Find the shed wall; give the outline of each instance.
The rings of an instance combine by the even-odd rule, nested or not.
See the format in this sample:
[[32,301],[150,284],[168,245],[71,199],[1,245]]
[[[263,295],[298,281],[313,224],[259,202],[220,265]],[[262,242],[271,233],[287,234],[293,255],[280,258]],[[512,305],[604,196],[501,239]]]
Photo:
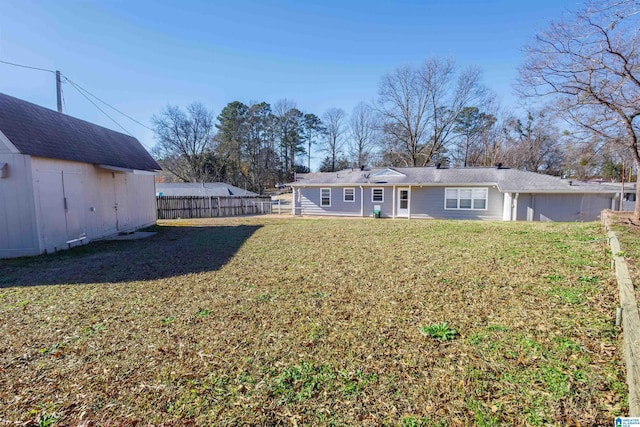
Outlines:
[[[6,154],[6,149],[4,154],[0,154],[0,163],[7,163],[7,176],[0,179],[0,258],[6,258],[31,255],[39,253],[39,244],[37,231],[33,184],[31,174],[31,157],[19,154]],[[5,146],[0,143],[0,151]]]
[[[21,164],[15,159],[26,158],[30,160],[23,173],[16,173],[14,179],[4,184],[5,179],[0,180],[0,199],[3,203],[7,197],[14,199],[11,210],[12,223],[18,220],[23,220],[22,229],[31,230],[35,243],[29,246],[29,242],[19,242],[12,238],[12,253],[7,250],[0,239],[0,257],[7,257],[38,254],[68,248],[67,241],[78,238],[85,233],[88,241],[154,224],[156,217],[154,176],[104,170],[87,163],[14,155],[10,166]],[[5,235],[10,227],[5,225]],[[5,206],[0,212],[8,211]]]

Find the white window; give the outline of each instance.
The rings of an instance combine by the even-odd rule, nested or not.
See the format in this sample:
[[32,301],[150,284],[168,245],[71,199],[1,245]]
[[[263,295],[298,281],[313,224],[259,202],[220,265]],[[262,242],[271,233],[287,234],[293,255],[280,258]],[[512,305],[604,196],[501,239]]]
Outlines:
[[346,202],[354,202],[355,200],[355,188],[344,188],[343,191],[343,201]]
[[384,193],[383,188],[373,188],[372,191],[372,202],[380,202],[380,203],[384,202]]
[[488,188],[445,188],[445,209],[479,210],[486,210],[487,208]]
[[321,188],[320,193],[321,191],[321,198],[320,205],[330,207],[331,205],[331,189],[329,188]]

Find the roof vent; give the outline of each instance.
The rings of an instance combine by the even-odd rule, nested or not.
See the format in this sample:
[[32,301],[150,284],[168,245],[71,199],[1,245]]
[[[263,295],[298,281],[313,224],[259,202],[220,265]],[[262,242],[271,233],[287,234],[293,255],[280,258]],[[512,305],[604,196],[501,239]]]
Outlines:
[[571,180],[568,181],[569,186],[572,186],[573,185],[573,181]]
[[501,169],[503,165],[503,164],[499,162],[495,164],[495,166],[497,169]]

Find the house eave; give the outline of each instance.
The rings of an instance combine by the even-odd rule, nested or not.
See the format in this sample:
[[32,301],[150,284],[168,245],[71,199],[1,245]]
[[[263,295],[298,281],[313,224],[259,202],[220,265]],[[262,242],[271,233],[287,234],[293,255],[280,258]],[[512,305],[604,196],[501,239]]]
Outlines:
[[150,175],[155,176],[160,175],[158,171],[143,170],[128,168],[114,166],[102,164],[96,164],[95,166],[101,169],[112,171],[128,173],[131,173],[135,175]]

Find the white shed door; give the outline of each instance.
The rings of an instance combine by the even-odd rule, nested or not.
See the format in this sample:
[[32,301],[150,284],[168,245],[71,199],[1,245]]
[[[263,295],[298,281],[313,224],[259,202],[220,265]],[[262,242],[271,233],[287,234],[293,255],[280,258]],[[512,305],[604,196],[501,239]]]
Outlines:
[[37,171],[37,185],[39,208],[40,226],[40,231],[45,247],[49,252],[64,247],[64,242],[68,241],[67,234],[64,201],[64,193],[62,181],[62,171],[56,170]]
[[68,240],[75,239],[85,232],[85,225],[83,207],[82,173],[56,170],[44,170],[37,173],[37,185],[41,224],[41,233],[45,247],[49,251],[64,248]]
[[83,191],[82,174],[77,172],[69,172],[65,171],[62,175],[63,189],[65,208],[67,234],[68,240],[75,239],[86,232],[84,224],[83,196]]
[[103,229],[106,234],[114,234],[127,228],[130,223],[130,219],[127,198],[127,183],[126,174],[122,173],[111,172],[101,174],[101,186],[103,198],[101,196]]

